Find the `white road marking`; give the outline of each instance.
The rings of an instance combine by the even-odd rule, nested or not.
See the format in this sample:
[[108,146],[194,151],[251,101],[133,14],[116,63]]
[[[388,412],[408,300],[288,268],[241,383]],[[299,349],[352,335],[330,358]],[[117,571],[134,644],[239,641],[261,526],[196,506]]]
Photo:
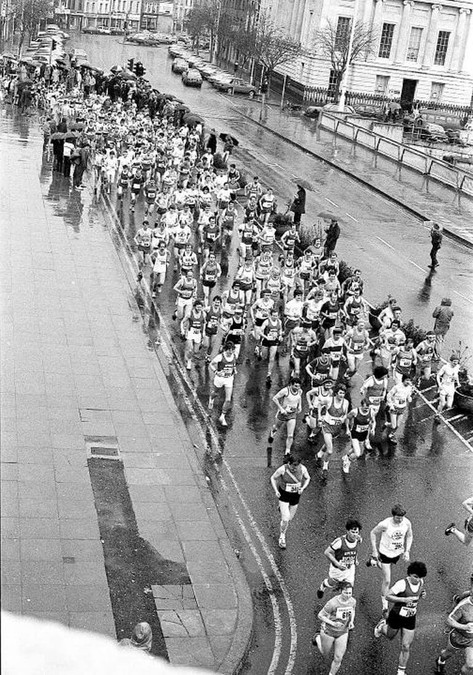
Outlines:
[[358,222],[359,222],[356,218],[349,214],[350,213],[345,212],[347,216],[353,220],[353,221]]
[[460,414],[453,417],[447,419],[449,420],[447,421],[452,422],[461,419],[466,419],[466,415]]
[[394,250],[395,250],[394,247],[387,242],[385,240],[378,236],[375,237],[382,242],[391,249]]
[[[289,618],[290,630],[290,647],[289,656],[284,675],[290,675],[294,667],[297,649],[297,627],[294,609],[287,587],[277,564],[264,537],[252,515],[251,511],[242,495],[232,471],[226,459],[222,457],[222,462],[240,499],[247,518],[263,549],[274,575],[278,581],[285,601]],[[194,402],[190,400],[180,380],[176,380],[182,392],[186,404],[205,446],[207,446],[207,438],[195,410],[196,407],[204,419],[217,451],[221,454],[219,439],[205,409],[198,398],[192,382],[180,361],[180,357],[175,358],[170,348],[172,338],[163,319],[161,312],[155,305],[155,309],[160,321],[160,333],[165,339],[161,339],[160,346],[170,364],[174,366],[193,394]],[[270,579],[265,570],[261,559],[236,507],[232,501],[232,507],[243,534],[255,559],[271,599],[273,611],[275,630],[275,645],[268,675],[274,675],[280,660],[282,645],[282,627],[281,614],[276,594]],[[124,242],[129,254],[125,258],[134,277],[138,270],[135,256],[126,238]],[[112,228],[120,235],[113,216],[111,208],[103,198],[106,209],[111,215]],[[150,288],[148,282],[143,278],[142,283],[147,291],[146,302],[149,307]],[[220,471],[219,478],[225,490],[230,492]]]
[[[452,426],[448,420],[443,417],[442,413],[439,414],[441,418],[446,425],[457,437],[463,445],[465,445],[470,452],[473,452],[473,446]],[[426,398],[420,390],[416,390],[419,395],[424,399],[425,404],[429,406],[434,413],[437,414],[437,411],[433,405]]]
[[455,290],[453,292],[464,299],[465,300],[471,304],[473,304],[473,300],[472,299],[465,296],[461,293]]
[[324,197],[324,199],[334,206],[338,208],[339,208],[339,205],[334,202],[328,198],[326,197]]
[[409,259],[409,262],[415,266],[419,269],[424,272],[426,272],[426,270],[421,267],[416,263],[413,261]]

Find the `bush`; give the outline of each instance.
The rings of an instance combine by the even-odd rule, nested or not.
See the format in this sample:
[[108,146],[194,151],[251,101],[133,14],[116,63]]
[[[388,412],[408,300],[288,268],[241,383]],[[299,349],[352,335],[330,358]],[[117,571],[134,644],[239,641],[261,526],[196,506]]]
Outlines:
[[214,168],[217,169],[227,169],[227,164],[223,159],[222,155],[219,153],[215,153],[214,156],[213,160]]
[[292,223],[292,215],[288,213],[284,214],[279,212],[269,217],[276,230],[276,235],[279,239],[283,233],[289,229]]
[[411,319],[402,326],[402,330],[405,334],[407,339],[411,338],[413,340],[414,346],[416,346],[427,337],[427,331],[414,323],[413,319]]
[[309,246],[313,245],[317,238],[324,240],[324,233],[320,225],[316,223],[312,224],[305,222],[301,224],[299,230],[300,242],[300,246],[303,250]]
[[344,281],[354,275],[354,269],[343,260],[340,260],[339,265],[339,271],[338,278],[341,285]]

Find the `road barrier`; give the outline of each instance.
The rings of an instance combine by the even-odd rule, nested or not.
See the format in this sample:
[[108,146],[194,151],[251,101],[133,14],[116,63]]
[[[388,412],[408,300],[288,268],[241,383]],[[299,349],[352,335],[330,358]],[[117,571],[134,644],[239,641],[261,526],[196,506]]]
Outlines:
[[320,116],[320,126],[353,142],[361,145],[398,163],[410,168],[466,195],[473,196],[473,173],[455,167],[442,160],[432,157],[421,151],[417,150],[347,121],[341,117],[323,112]]

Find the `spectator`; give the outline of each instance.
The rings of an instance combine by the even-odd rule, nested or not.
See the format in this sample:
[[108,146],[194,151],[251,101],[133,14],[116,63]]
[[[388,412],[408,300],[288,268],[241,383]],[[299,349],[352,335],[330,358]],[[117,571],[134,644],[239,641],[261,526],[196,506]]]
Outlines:
[[328,258],[333,251],[335,250],[338,239],[340,235],[340,228],[336,219],[331,219],[330,224],[326,230],[325,251],[325,258]]
[[434,331],[436,338],[437,350],[440,355],[440,351],[444,344],[446,335],[450,327],[451,320],[454,315],[454,312],[451,307],[452,303],[451,298],[446,297],[441,300],[440,305],[435,308],[432,315],[435,320],[434,325]]

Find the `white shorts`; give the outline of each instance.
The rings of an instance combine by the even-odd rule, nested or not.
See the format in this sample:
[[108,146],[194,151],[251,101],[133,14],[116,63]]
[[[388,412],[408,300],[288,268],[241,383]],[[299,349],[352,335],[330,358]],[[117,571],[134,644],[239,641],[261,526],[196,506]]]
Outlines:
[[213,383],[215,388],[219,389],[223,387],[227,389],[232,388],[234,380],[234,376],[228,377],[224,377],[220,375],[216,374],[214,378],[214,382]]
[[186,340],[188,340],[194,343],[195,344],[201,344],[202,340],[202,332],[198,331],[191,328],[187,331]]
[[193,304],[193,298],[185,299],[181,297],[178,297],[176,302],[176,306],[183,309],[188,308],[192,308]]
[[355,565],[353,565],[348,568],[344,570],[339,569],[332,565],[330,565],[328,574],[329,578],[339,582],[343,581],[347,581],[354,585],[355,573]]

